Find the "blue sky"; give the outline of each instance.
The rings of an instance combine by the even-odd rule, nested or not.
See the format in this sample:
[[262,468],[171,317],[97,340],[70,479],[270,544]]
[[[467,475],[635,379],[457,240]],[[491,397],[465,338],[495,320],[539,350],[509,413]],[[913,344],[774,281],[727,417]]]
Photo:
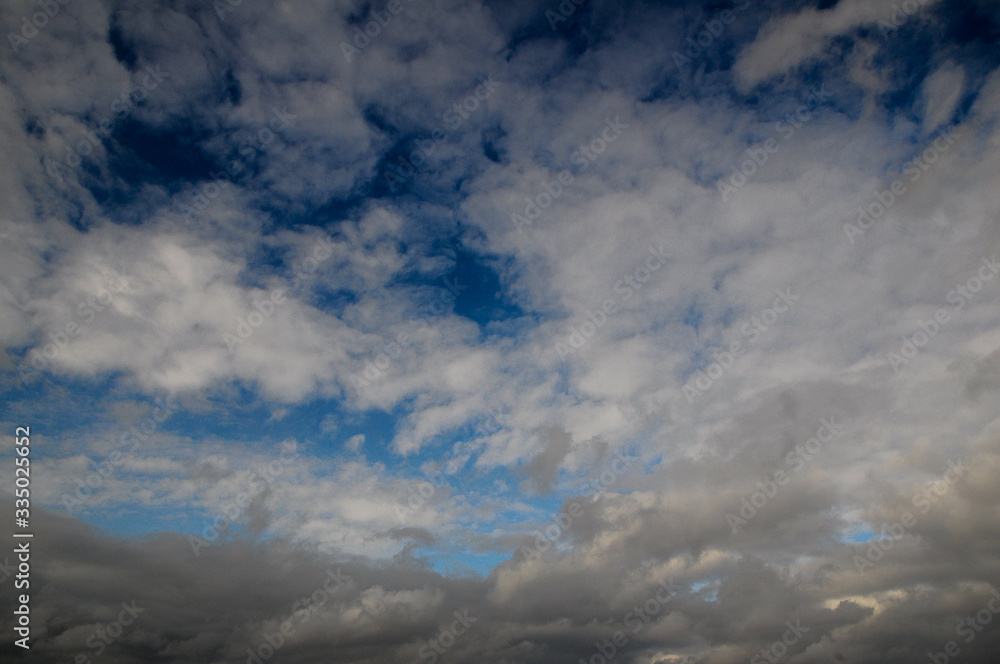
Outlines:
[[[422,649],[465,607],[482,621],[440,658],[488,662],[574,662],[587,657],[669,576],[682,588],[672,607],[621,647],[620,661],[719,664],[753,659],[795,618],[818,628],[783,656],[787,662],[911,662],[945,648],[959,617],[984,607],[1000,573],[997,513],[1000,283],[997,179],[1000,101],[1000,9],[988,0],[652,2],[157,2],[134,6],[113,0],[78,0],[65,4],[5,3],[0,99],[4,162],[0,167],[0,297],[4,422],[33,429],[32,509],[51,556],[38,562],[37,658],[71,660],[116,603],[137,597],[150,607],[144,628],[109,646],[103,661],[243,661],[330,564],[348,567],[355,581],[280,650],[281,661],[423,661]],[[985,631],[963,649],[965,661],[987,661],[1000,636]],[[102,569],[111,590],[97,594],[76,571]],[[170,596],[151,581],[161,571],[186,591]],[[3,472],[0,487],[12,502],[13,475]],[[201,607],[182,619],[170,608],[180,603]],[[255,573],[258,596],[240,590]]]

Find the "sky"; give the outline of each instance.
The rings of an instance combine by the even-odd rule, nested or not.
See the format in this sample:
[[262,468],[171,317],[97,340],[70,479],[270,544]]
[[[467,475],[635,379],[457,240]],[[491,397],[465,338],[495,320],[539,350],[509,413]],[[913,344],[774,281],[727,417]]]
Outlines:
[[[1000,649],[1000,28],[996,0],[743,0],[712,2],[393,0],[386,2],[11,0],[0,4],[0,360],[3,540],[0,556],[1,652],[5,661],[47,662],[627,664],[989,664]],[[30,459],[29,507],[14,502],[19,459]],[[22,594],[29,593],[29,641],[17,631]],[[30,540],[30,574],[20,579],[17,547]]]

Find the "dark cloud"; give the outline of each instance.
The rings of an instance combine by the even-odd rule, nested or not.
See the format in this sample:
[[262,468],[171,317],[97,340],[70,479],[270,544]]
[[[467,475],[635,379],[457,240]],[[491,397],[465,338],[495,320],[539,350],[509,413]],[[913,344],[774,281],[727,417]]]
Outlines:
[[548,494],[551,490],[553,481],[559,468],[572,446],[572,436],[564,430],[553,427],[546,427],[537,432],[543,446],[541,451],[529,461],[523,472],[528,478],[525,483],[527,489],[541,495]]
[[[307,662],[320,655],[330,661],[386,662],[417,658],[419,649],[465,616],[469,626],[449,651],[454,658],[474,657],[481,661],[574,662],[619,631],[628,637],[619,652],[628,657],[653,653],[694,653],[692,661],[709,663],[747,658],[781,640],[789,622],[801,632],[788,647],[789,661],[830,661],[838,651],[853,662],[912,662],[953,640],[960,643],[966,661],[988,661],[1000,641],[985,625],[968,644],[955,633],[960,620],[987,609],[994,588],[972,578],[997,571],[995,560],[982,559],[983,569],[949,565],[953,573],[929,578],[920,563],[895,550],[866,576],[828,562],[810,584],[752,556],[721,557],[684,555],[644,564],[629,563],[630,541],[600,552],[545,556],[535,562],[504,564],[486,579],[449,579],[401,559],[389,567],[354,559],[334,559],[277,540],[261,545],[238,540],[204,549],[195,557],[185,537],[168,533],[127,542],[102,535],[72,518],[39,510],[32,559],[33,632],[31,657],[36,661],[63,661],[81,653],[94,657],[96,648],[85,640],[93,632],[119,618],[123,602],[138,609],[135,622],[100,655],[104,661],[244,661],[246,648],[257,649],[287,621],[295,629],[276,661]],[[910,583],[893,582],[873,605],[855,596],[859,579],[871,591],[879,585],[872,573],[911,575]],[[720,578],[708,596],[691,589],[698,568]],[[651,541],[662,535],[637,515],[619,527],[638,527]],[[11,593],[5,593],[5,629],[11,630]],[[301,611],[303,598],[313,598],[316,612]],[[5,653],[13,656],[14,646],[4,644]]]

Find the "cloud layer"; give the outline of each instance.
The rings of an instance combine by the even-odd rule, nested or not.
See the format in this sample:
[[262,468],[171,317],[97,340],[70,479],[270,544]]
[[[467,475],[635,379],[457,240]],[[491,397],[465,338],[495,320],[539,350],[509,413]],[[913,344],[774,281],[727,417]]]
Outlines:
[[[686,663],[991,661],[1000,641],[992,616],[1000,610],[1000,422],[997,418],[1000,303],[1000,149],[1000,14],[992,2],[485,3],[481,2],[131,4],[82,0],[65,4],[9,3],[0,10],[6,40],[0,82],[0,206],[0,324],[7,427],[32,426],[32,659],[117,661],[580,662]],[[6,634],[14,633],[14,556],[0,572]],[[14,510],[14,475],[3,472],[6,512]]]

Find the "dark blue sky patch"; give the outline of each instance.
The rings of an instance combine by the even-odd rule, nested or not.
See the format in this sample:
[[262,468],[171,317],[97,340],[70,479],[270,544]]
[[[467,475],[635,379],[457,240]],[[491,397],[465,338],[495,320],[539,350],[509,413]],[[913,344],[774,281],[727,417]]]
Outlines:
[[84,205],[78,201],[72,201],[68,203],[66,213],[66,219],[76,230],[85,230],[89,225],[86,215],[86,209]]
[[117,224],[132,226],[141,226],[148,223],[151,208],[167,203],[167,196],[158,191],[142,191],[132,184],[116,178],[108,177],[108,172],[99,170],[96,164],[84,160],[78,170],[80,184],[87,190],[102,209],[103,213]]
[[397,48],[396,52],[399,57],[400,62],[404,64],[415,61],[424,56],[430,51],[430,43],[422,40],[415,42],[411,42],[402,45]]
[[368,123],[391,138],[398,136],[399,132],[398,128],[388,119],[383,111],[376,105],[373,104],[366,107],[362,110],[362,118]]
[[113,19],[108,34],[108,39],[113,51],[115,58],[120,62],[124,64],[129,71],[136,71],[138,64],[138,57],[134,48],[125,35],[118,21]]
[[481,132],[481,139],[480,143],[485,157],[494,163],[501,164],[506,162],[507,158],[507,149],[503,146],[503,142],[507,135],[503,128],[498,125],[493,127],[485,129]]
[[24,125],[25,132],[34,138],[39,139],[44,138],[46,131],[45,125],[41,123],[37,117],[33,116],[27,118]]
[[295,259],[291,254],[289,248],[264,242],[256,245],[252,253],[247,256],[247,267],[239,275],[238,282],[241,286],[263,288],[268,281],[275,276],[292,280],[292,265]]
[[366,191],[357,191],[346,197],[331,197],[309,215],[318,224],[327,226],[331,223],[338,223],[350,217],[361,208],[367,204],[368,196]]
[[571,2],[567,3],[574,9],[566,15],[559,12],[560,2],[539,2],[535,8],[537,12],[536,17],[519,26],[511,32],[507,44],[508,50],[507,58],[509,61],[521,46],[540,39],[557,39],[567,43],[566,55],[570,61],[576,61],[585,53],[597,45],[602,39],[602,26],[594,20],[591,3],[585,2],[579,6]]
[[130,186],[121,187],[121,182],[104,177],[96,165],[89,158],[81,161],[77,174],[80,184],[90,192],[96,202],[105,209],[110,210],[126,204],[132,196],[129,192],[134,188]]
[[681,86],[681,76],[675,67],[667,67],[659,81],[650,87],[646,93],[639,96],[639,101],[645,104],[671,99],[677,94]]
[[[377,0],[374,2],[365,2],[359,6],[357,10],[353,11],[346,15],[346,24],[351,28],[357,26],[363,29],[368,22],[375,20],[374,12],[385,11],[385,3]],[[353,28],[351,32],[353,35]]]
[[[601,41],[601,32],[590,22],[589,5],[583,5],[570,19],[564,27],[557,28],[557,32],[561,32],[567,39],[567,54],[572,61],[576,61],[591,49],[597,46]],[[580,11],[584,7],[588,8]]]
[[233,106],[238,106],[242,98],[242,88],[231,67],[225,73],[222,90],[225,99]]
[[360,216],[362,211],[368,206],[369,188],[374,183],[366,183],[345,197],[332,196],[317,206],[303,205],[272,194],[259,200],[259,210],[272,222],[270,228],[295,228],[316,227],[332,232],[348,219]]
[[982,55],[994,54],[994,63],[997,57],[997,45],[1000,40],[1000,5],[966,0],[954,0],[934,6],[933,11],[940,17],[945,19],[947,39],[965,45],[987,46]]
[[966,117],[977,99],[977,91],[968,91],[968,87],[966,92],[962,97],[957,105],[955,110],[950,118],[946,119],[946,124],[960,121]]
[[318,285],[311,289],[307,299],[308,303],[327,314],[341,319],[346,309],[360,300],[353,291],[342,289],[333,289]]
[[211,173],[223,167],[200,148],[200,143],[210,135],[206,130],[195,128],[185,121],[174,126],[152,127],[131,118],[126,118],[117,125],[107,146],[109,154],[109,167],[114,175],[133,186],[152,183],[159,184],[175,192],[180,184],[209,179]]
[[374,197],[387,198],[412,192],[415,180],[427,172],[435,172],[428,165],[422,151],[417,148],[416,140],[428,140],[427,136],[411,134],[398,138],[376,163],[374,178],[369,182],[369,190]]
[[514,30],[510,35],[507,42],[507,48],[506,59],[508,62],[513,59],[518,50],[522,45],[529,44],[538,39],[553,39],[557,37],[549,27],[548,23],[540,13],[537,20],[530,21]]
[[506,298],[497,272],[473,253],[466,251],[456,252],[454,269],[446,276],[450,283],[460,285],[463,289],[457,296],[454,309],[456,314],[464,316],[483,326],[493,320],[524,315],[521,308]]
[[896,50],[890,55],[885,48],[879,53],[886,56],[886,60],[877,63],[885,65],[887,80],[891,86],[890,90],[879,96],[878,100],[890,116],[902,116],[916,122],[920,120],[915,113],[916,103],[920,96],[924,80],[931,71],[934,64],[931,60],[933,51],[931,38],[924,33],[906,41],[908,48]]

